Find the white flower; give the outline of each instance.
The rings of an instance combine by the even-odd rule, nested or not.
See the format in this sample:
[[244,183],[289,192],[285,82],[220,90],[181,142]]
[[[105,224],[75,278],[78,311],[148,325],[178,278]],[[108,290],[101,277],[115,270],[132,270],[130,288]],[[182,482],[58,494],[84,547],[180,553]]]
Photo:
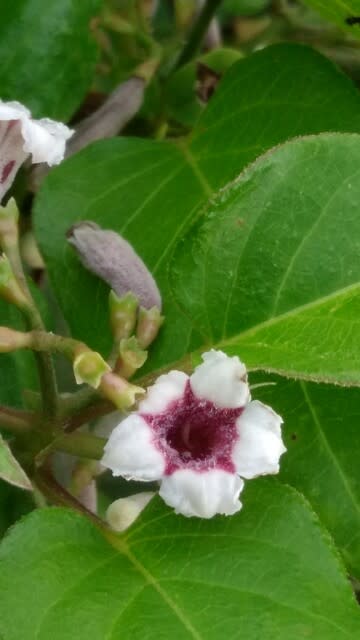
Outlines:
[[18,102],[4,102],[0,100],[0,201],[11,185],[19,168],[31,153],[33,163],[40,163],[44,162],[51,166],[60,163],[64,157],[66,141],[73,133],[69,128],[62,124],[46,118],[38,120],[32,119],[30,111]]
[[147,397],[140,403],[138,411],[130,415],[115,428],[106,444],[102,464],[111,469],[114,475],[120,475],[126,478],[145,481],[161,480],[160,494],[166,503],[183,515],[210,518],[217,514],[231,515],[241,509],[239,495],[244,485],[243,478],[248,479],[262,475],[278,473],[280,455],[286,451],[281,436],[282,419],[269,407],[258,401],[251,401],[245,366],[240,361],[238,357],[229,357],[221,351],[213,350],[203,355],[203,363],[197,367],[191,377],[177,370],[160,376],[154,385],[148,389]]

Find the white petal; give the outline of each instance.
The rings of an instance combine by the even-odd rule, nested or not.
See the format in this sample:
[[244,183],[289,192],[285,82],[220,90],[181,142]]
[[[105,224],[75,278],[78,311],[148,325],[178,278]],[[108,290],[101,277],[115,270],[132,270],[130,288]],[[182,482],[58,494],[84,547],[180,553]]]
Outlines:
[[165,460],[161,453],[152,442],[152,431],[148,424],[141,417],[134,413],[129,416],[123,421],[113,430],[104,450],[105,452],[101,462],[106,467],[112,470],[114,476],[122,476],[128,479],[133,479],[143,481],[150,481],[160,479],[165,469]]
[[204,362],[196,368],[190,379],[190,384],[194,394],[198,397],[212,402],[221,408],[236,408],[244,406],[248,401],[250,397],[249,389],[246,377],[246,367],[237,356],[229,357],[221,351],[212,350],[202,355]]
[[27,158],[27,154],[23,149],[23,140],[21,132],[21,126],[20,122],[15,122],[10,128],[8,122],[0,123],[0,139],[0,201],[11,186],[20,167]]
[[31,113],[25,106],[20,103],[16,101],[2,102],[4,101],[0,100],[0,121],[19,120],[23,118],[31,118]]
[[232,515],[241,509],[241,504],[238,498],[244,484],[242,480],[237,475],[216,469],[205,472],[197,472],[187,469],[183,469],[163,478],[160,489],[160,495],[167,504],[175,509],[176,513],[180,513],[187,517],[194,516],[204,518],[210,518],[217,514]]
[[22,139],[21,150],[27,154],[32,154],[32,160],[34,163],[45,162],[50,165],[59,164],[64,157],[66,141],[73,135],[73,131],[63,124],[49,119],[32,120],[30,111],[18,102],[11,102],[5,103],[0,100],[0,121],[18,120],[21,124],[21,133]]
[[139,405],[139,412],[153,414],[164,412],[171,403],[179,399],[183,396],[187,382],[189,378],[184,372],[174,370],[161,376],[157,380],[154,385],[148,388],[146,397],[141,402]]
[[267,474],[276,474],[279,470],[279,461],[280,457],[286,450],[281,437],[281,429],[282,419],[269,407],[258,401],[254,401],[249,403],[241,415],[237,420],[237,426],[239,438],[234,448],[232,457],[238,472],[242,477],[248,479]]
[[38,163],[45,162],[50,166],[58,164],[63,160],[65,152],[66,141],[70,138],[73,132],[64,125],[48,119],[37,120],[24,119],[22,122],[22,133],[24,140],[24,151],[32,154],[32,163]]

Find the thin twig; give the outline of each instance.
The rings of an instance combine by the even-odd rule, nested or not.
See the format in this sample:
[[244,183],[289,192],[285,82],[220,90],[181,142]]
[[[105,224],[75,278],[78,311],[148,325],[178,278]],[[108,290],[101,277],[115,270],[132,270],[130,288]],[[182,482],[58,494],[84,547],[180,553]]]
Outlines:
[[0,405],[0,426],[12,432],[17,433],[22,433],[27,431],[31,428],[34,418],[34,414],[2,405]]
[[204,5],[193,24],[184,47],[177,60],[175,66],[175,70],[184,65],[191,60],[199,49],[208,30],[209,25],[217,9],[223,0],[206,0]]
[[98,527],[104,528],[106,525],[102,520],[93,513],[87,509],[74,497],[69,493],[60,485],[56,481],[50,472],[44,468],[40,468],[35,477],[35,483],[43,495],[54,505],[72,508],[84,515],[88,518]]

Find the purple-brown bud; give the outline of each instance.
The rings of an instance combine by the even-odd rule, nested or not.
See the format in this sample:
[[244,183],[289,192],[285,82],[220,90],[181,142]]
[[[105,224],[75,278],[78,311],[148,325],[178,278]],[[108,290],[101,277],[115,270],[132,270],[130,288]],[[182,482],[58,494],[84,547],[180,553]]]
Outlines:
[[95,223],[84,221],[71,228],[68,233],[68,240],[74,247],[84,266],[109,284],[109,285],[120,298],[130,291],[134,294],[146,310],[155,306],[161,309],[161,296],[155,281],[144,263],[129,243],[118,234],[110,230],[103,230]]

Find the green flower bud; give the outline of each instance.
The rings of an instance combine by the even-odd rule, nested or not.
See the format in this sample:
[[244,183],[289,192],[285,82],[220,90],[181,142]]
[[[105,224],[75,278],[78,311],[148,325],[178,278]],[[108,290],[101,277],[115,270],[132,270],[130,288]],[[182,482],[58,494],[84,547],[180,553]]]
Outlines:
[[0,206],[0,245],[5,249],[10,246],[14,246],[17,242],[18,238],[18,225],[19,213],[16,202],[14,198],[10,198],[5,206]]
[[110,366],[107,364],[99,353],[92,351],[83,351],[75,357],[73,364],[74,373],[77,384],[85,383],[97,390],[100,386],[102,377],[111,370]]
[[156,338],[160,328],[164,322],[164,318],[161,314],[159,308],[155,307],[149,310],[145,309],[141,307],[139,311],[139,316],[136,334],[139,346],[144,349],[148,347]]
[[115,369],[118,374],[128,380],[137,370],[143,366],[147,358],[147,351],[141,349],[137,340],[134,336],[130,338],[121,340],[119,347],[119,357],[117,361]]
[[10,303],[22,308],[27,307],[27,300],[26,296],[19,285],[13,273],[9,260],[5,255],[0,255],[0,297]]
[[126,498],[121,498],[111,503],[106,512],[106,519],[110,526],[116,531],[123,531],[129,527],[137,518],[150,501],[155,496],[155,492],[143,492],[141,493],[132,495]]
[[131,384],[124,379],[112,372],[108,372],[102,377],[99,389],[103,394],[107,398],[120,410],[126,410],[131,408],[135,403],[136,395],[145,393],[145,390],[140,387]]
[[109,297],[110,322],[115,340],[119,341],[124,338],[128,338],[133,333],[136,323],[137,318],[138,300],[133,294],[129,292],[124,296],[120,297],[113,291],[111,291]]

